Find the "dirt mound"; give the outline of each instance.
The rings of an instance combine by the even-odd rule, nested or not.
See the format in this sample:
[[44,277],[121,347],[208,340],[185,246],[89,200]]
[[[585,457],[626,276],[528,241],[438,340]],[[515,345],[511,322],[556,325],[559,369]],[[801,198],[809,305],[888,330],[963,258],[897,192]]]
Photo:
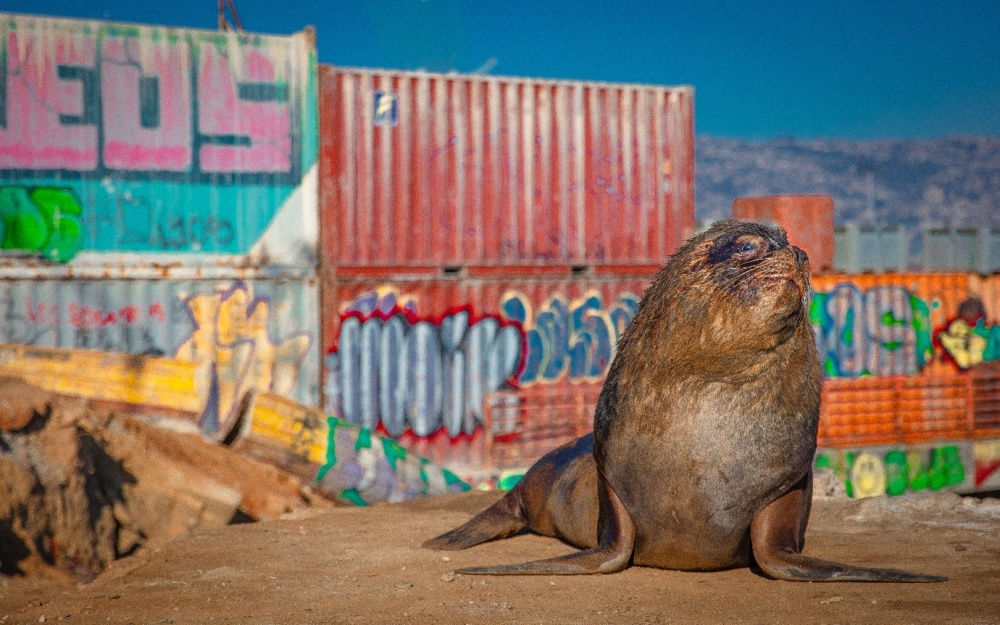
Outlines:
[[80,399],[64,397],[41,391],[22,381],[8,378],[0,381],[0,543],[0,573],[8,575],[40,574],[49,578],[89,580],[117,559],[149,546],[156,546],[198,527],[220,526],[235,522],[274,519],[299,508],[333,505],[314,494],[300,479],[271,466],[244,457],[227,448],[205,442],[199,436],[156,427],[141,417],[118,414]]
[[9,376],[0,376],[0,431],[16,431],[21,430],[28,426],[32,420],[46,413],[54,395],[26,382],[21,378]]

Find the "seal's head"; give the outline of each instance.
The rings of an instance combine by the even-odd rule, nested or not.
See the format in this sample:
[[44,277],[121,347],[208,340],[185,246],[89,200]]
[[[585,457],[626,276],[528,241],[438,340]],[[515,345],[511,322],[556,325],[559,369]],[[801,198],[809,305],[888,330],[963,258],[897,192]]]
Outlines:
[[730,363],[741,354],[751,357],[762,352],[769,352],[797,337],[804,346],[813,342],[808,317],[810,285],[809,265],[805,252],[789,243],[782,229],[757,223],[726,220],[717,223],[683,245],[657,276],[646,295],[640,308],[648,308],[643,317],[648,320],[649,330],[669,345],[675,354],[682,351],[695,358],[705,367],[704,354],[728,354]]

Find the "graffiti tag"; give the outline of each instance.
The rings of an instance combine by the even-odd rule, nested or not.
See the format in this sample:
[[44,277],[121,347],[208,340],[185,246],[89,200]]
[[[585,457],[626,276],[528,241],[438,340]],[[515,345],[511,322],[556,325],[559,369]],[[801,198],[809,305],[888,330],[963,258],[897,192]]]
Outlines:
[[966,471],[958,447],[954,445],[946,445],[923,450],[913,449],[892,449],[884,453],[864,451],[858,452],[820,452],[816,458],[814,467],[831,469],[844,482],[849,497],[860,498],[884,495],[896,496],[908,492],[917,492],[929,489],[935,491],[960,485],[966,480]]
[[204,433],[212,434],[227,430],[237,418],[241,402],[248,391],[267,390],[280,395],[293,396],[301,366],[313,340],[307,332],[297,332],[276,340],[272,339],[269,326],[272,318],[272,304],[267,298],[254,297],[248,284],[238,283],[228,290],[193,295],[184,301],[194,324],[193,332],[176,350],[175,358],[199,363],[198,379],[201,393],[205,398],[205,410],[199,422]]
[[66,262],[72,259],[79,249],[81,236],[81,206],[74,192],[69,189],[46,187],[13,186],[0,186],[0,249],[36,253],[48,260]]
[[27,20],[4,33],[5,63],[2,68],[3,97],[0,101],[0,170],[57,171],[98,178],[110,171],[140,173],[146,177],[167,178],[196,174],[208,181],[219,174],[286,174],[291,181],[297,177],[297,133],[293,131],[290,85],[291,69],[286,55],[237,35],[200,36],[113,26],[98,28],[54,28]]
[[360,506],[382,501],[397,502],[428,494],[441,494],[467,491],[471,487],[450,471],[433,465],[425,458],[412,454],[393,440],[374,434],[368,428],[359,428],[331,416],[327,421],[328,430],[327,457],[316,478],[318,487],[323,491]]
[[925,302],[908,290],[899,286],[880,286],[864,291],[850,283],[841,283],[827,293],[817,292],[812,299],[810,318],[815,330],[817,345],[828,377],[858,377],[868,375],[914,374],[933,358],[929,309]]
[[483,422],[483,401],[486,393],[512,387],[522,363],[523,339],[520,327],[491,317],[475,320],[470,307],[461,308],[436,319],[417,316],[413,302],[398,302],[395,293],[382,296],[363,295],[346,308],[342,318],[337,347],[327,357],[329,376],[327,386],[328,408],[351,423],[374,429],[381,424],[392,437],[402,436],[409,427],[417,436],[429,436],[443,427],[451,437],[474,432]]
[[995,361],[1000,359],[1000,326],[996,325],[988,326],[983,318],[978,319],[974,325],[970,325],[966,320],[959,318],[950,322],[938,334],[936,338],[945,352],[958,367],[964,370],[981,363]]
[[502,296],[500,308],[505,319],[515,322],[524,328],[527,348],[524,368],[519,381],[526,385],[541,382],[553,382],[565,377],[575,380],[599,380],[605,375],[613,357],[618,340],[637,311],[639,297],[630,293],[622,293],[606,308],[599,293],[589,292],[579,299],[568,301],[560,295],[554,295],[535,312],[525,294],[509,291]]

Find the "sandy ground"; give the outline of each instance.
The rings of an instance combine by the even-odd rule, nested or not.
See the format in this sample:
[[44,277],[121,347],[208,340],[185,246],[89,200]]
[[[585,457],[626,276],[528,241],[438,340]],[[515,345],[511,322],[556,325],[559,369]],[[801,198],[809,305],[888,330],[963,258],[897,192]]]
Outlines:
[[605,576],[567,577],[494,577],[450,575],[452,568],[553,556],[570,550],[551,538],[521,536],[450,554],[420,549],[420,542],[463,521],[498,497],[498,493],[469,493],[366,508],[345,508],[303,513],[280,520],[194,531],[161,547],[119,561],[90,584],[67,586],[64,581],[17,578],[0,579],[0,624],[66,621],[73,623],[252,623],[256,624],[359,623],[750,623],[755,624],[1000,623],[1000,499],[979,500],[942,494],[856,501],[830,499],[817,501],[807,537],[806,553],[846,562],[947,575],[951,580],[937,584],[792,583],[768,580],[747,569],[708,573],[688,573],[640,568]]

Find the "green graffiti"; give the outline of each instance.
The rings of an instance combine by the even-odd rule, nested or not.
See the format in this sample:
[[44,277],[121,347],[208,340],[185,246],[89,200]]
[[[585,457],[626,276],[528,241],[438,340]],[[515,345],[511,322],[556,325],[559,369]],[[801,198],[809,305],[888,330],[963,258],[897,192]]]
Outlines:
[[845,345],[854,345],[854,338],[853,334],[854,324],[854,310],[848,310],[845,316],[844,328],[841,339]]
[[894,315],[892,311],[886,311],[881,317],[881,321],[883,325],[888,326],[905,326],[907,322],[905,319],[900,319]]
[[994,325],[987,327],[984,319],[979,319],[973,331],[973,332],[984,338],[986,342],[983,354],[983,361],[988,362],[1000,360],[1000,325]]
[[918,371],[934,359],[934,349],[931,328],[931,314],[927,303],[912,292],[909,297],[913,317],[911,323],[916,335],[916,343],[915,348]]
[[498,480],[497,488],[502,491],[508,491],[515,487],[525,475],[522,473],[515,473],[513,474],[507,475]]
[[[925,490],[937,491],[962,484],[967,479],[959,450],[956,445],[947,445],[928,449],[888,450],[880,460],[867,452],[820,452],[814,462],[815,469],[831,469],[836,476],[844,482],[848,497],[883,494],[895,496],[908,492],[919,492]],[[859,487],[853,482],[860,477],[866,482]],[[858,464],[862,457],[867,464]],[[859,476],[859,466],[863,469]]]
[[463,480],[452,472],[446,469],[442,469],[442,475],[449,490],[453,491],[456,489],[463,492],[471,489],[468,483]]
[[869,375],[914,374],[934,358],[934,351],[928,304],[901,285],[883,285],[864,290],[851,282],[843,282],[827,292],[813,293],[809,316],[815,332],[817,347],[823,359],[824,369],[827,377],[861,377]]
[[407,450],[393,440],[388,438],[382,438],[383,450],[386,457],[391,466],[394,471],[397,469],[397,462],[407,459]]
[[328,494],[355,505],[366,505],[382,501],[400,501],[420,495],[468,491],[471,486],[449,470],[434,465],[427,459],[409,452],[396,441],[365,428],[353,425],[335,416],[328,416],[326,421],[328,429],[325,463],[317,470],[315,486]]
[[823,366],[826,377],[831,378],[837,377],[839,374],[837,367],[836,361],[832,358],[828,357],[824,362]]
[[427,460],[422,458],[420,465],[419,477],[423,485],[421,492],[423,496],[428,494],[428,486],[430,482],[430,479],[426,471],[427,465],[429,464]]
[[82,234],[81,221],[82,209],[74,193],[67,189],[46,187],[2,186],[0,190],[0,249],[37,253],[46,259],[64,263],[72,259],[79,250]]
[[[849,470],[844,477],[845,487],[846,493],[849,498],[854,498],[855,495],[853,483],[851,479],[851,474]],[[853,468],[857,456],[853,453],[848,453],[845,457],[845,459],[847,466]]]
[[810,322],[813,326],[822,327],[828,315],[825,311],[826,307],[827,294],[822,292],[817,291],[812,294],[808,316]]
[[361,427],[357,433],[357,441],[355,445],[355,450],[367,449],[371,448],[371,433],[370,429]]
[[891,496],[899,495],[905,492],[909,482],[907,474],[907,461],[906,454],[900,450],[891,450],[885,454],[886,480],[886,493]]
[[368,504],[361,496],[357,489],[353,488],[349,488],[341,492],[340,496],[345,500],[355,505],[363,507],[367,506]]

